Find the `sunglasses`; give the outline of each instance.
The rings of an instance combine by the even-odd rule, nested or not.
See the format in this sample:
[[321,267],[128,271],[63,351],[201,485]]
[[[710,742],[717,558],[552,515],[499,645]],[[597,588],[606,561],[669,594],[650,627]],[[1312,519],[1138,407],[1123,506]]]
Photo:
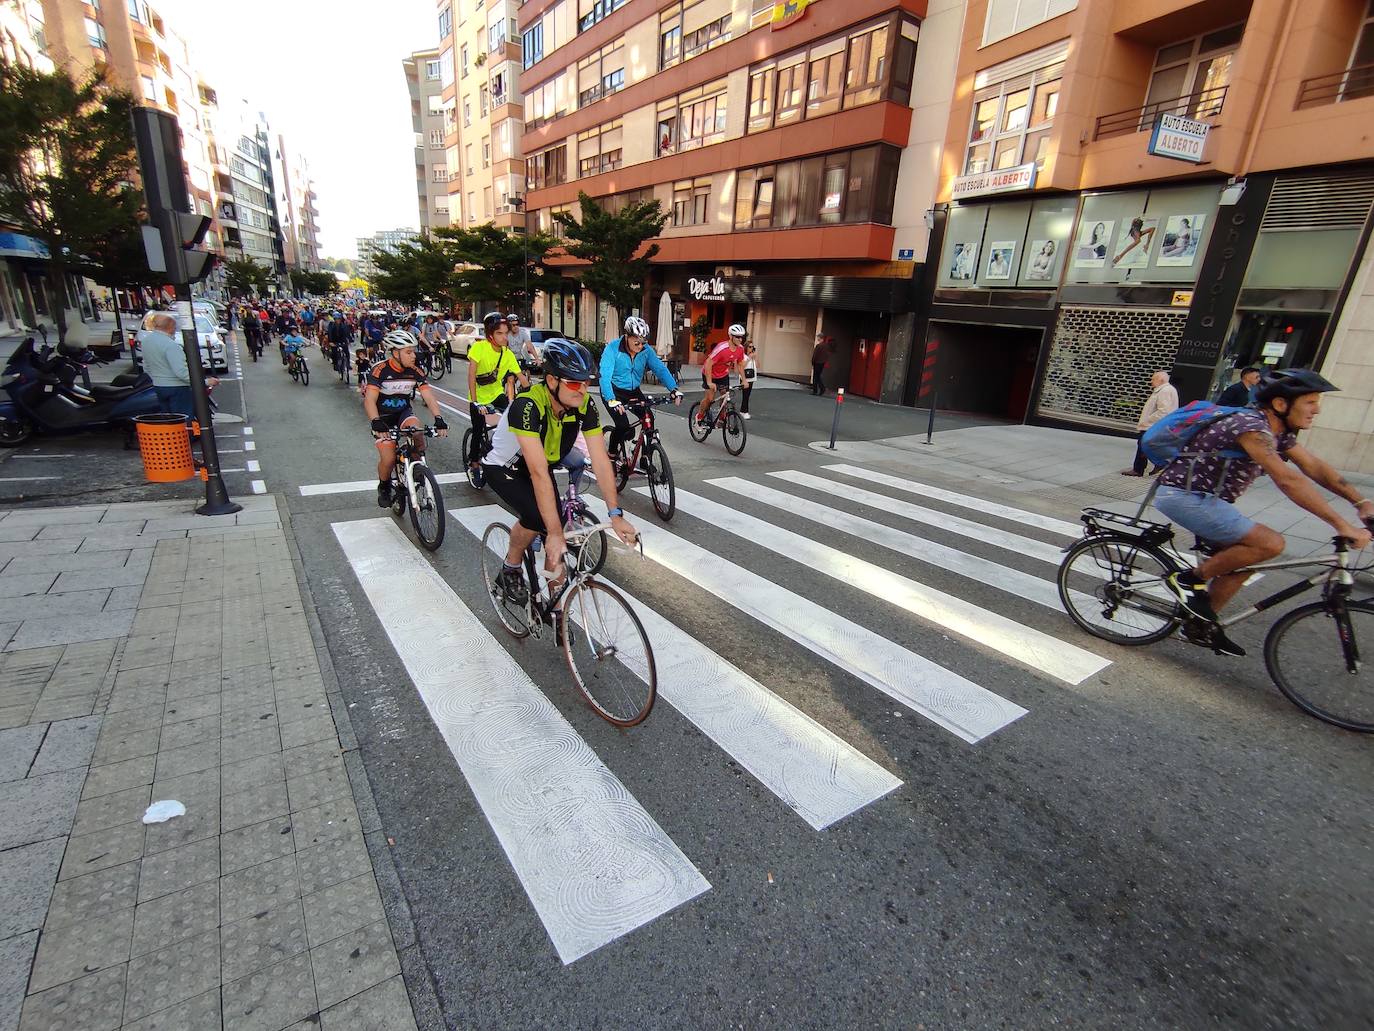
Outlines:
[[581,393],[585,391],[587,387],[586,382],[559,379],[560,384],[565,387],[571,392],[576,393]]

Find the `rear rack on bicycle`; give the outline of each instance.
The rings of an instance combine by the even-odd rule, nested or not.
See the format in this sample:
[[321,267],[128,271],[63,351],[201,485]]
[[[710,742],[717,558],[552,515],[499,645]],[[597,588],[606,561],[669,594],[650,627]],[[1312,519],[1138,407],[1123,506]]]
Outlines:
[[1110,532],[1139,536],[1144,543],[1155,545],[1164,544],[1172,538],[1172,525],[1108,510],[1089,507],[1082,511],[1081,518],[1089,533],[1100,532]]

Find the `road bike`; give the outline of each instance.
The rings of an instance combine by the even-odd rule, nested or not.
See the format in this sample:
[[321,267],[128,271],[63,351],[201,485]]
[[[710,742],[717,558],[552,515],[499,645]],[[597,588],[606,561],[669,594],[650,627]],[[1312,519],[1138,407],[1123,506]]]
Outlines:
[[445,536],[446,519],[442,493],[436,477],[427,465],[425,455],[417,451],[411,437],[411,433],[419,433],[426,437],[434,437],[438,432],[431,427],[417,427],[412,430],[391,429],[388,435],[396,446],[396,459],[390,478],[392,497],[391,510],[398,519],[409,509],[412,524],[421,543],[428,551],[435,551],[440,547]]
[[539,537],[524,551],[523,562],[527,597],[522,603],[508,597],[498,581],[510,543],[510,527],[498,522],[490,524],[482,537],[480,573],[501,625],[515,638],[541,637],[545,628],[551,628],[576,686],[596,713],[616,727],[633,727],[648,717],[656,698],[656,664],[647,633],[628,602],[615,588],[596,578],[589,559],[592,538],[600,539],[603,560],[606,534],[613,532],[610,523],[595,523],[565,533],[568,544],[561,573],[547,573],[537,559],[543,538]]
[[[461,447],[461,454],[463,459],[465,475],[470,486],[479,491],[485,484],[485,475],[482,471],[480,462],[483,455],[477,449],[475,429],[470,425],[465,431]],[[491,429],[499,423],[502,411],[491,405],[477,405],[483,415],[488,431],[485,438],[485,446],[490,447]]]
[[688,414],[689,432],[693,440],[699,443],[704,442],[714,428],[721,427],[725,448],[731,455],[738,456],[744,449],[747,439],[746,425],[734,402],[734,394],[738,387],[732,386],[728,390],[722,391],[703,421],[699,422],[696,417],[702,402],[694,402]]
[[[1318,586],[1322,600],[1292,608],[1274,623],[1264,639],[1264,657],[1268,673],[1282,693],[1303,711],[1337,727],[1363,733],[1374,732],[1374,676],[1365,666],[1360,644],[1374,656],[1374,602],[1353,598],[1354,574],[1372,566],[1353,566],[1347,540],[1333,537],[1331,555],[1263,562],[1237,572],[1247,574],[1279,570],[1313,569],[1313,573],[1236,613],[1222,617],[1217,625],[1222,631]],[[1085,537],[1067,548],[1056,579],[1062,604],[1075,623],[1096,637],[1121,645],[1142,646],[1168,638],[1180,629],[1190,642],[1208,647],[1217,628],[1189,616],[1163,581],[1172,574],[1193,568],[1174,545],[1172,525],[1095,508],[1084,509]]]
[[292,379],[304,385],[308,385],[309,379],[308,363],[303,352],[298,352],[288,358],[287,367]]
[[633,445],[626,455],[626,442],[622,442],[610,457],[616,474],[617,491],[622,493],[631,475],[639,471],[647,475],[651,500],[658,515],[665,522],[670,521],[675,511],[675,489],[671,464],[661,442],[651,408],[676,400],[673,393],[653,395],[646,402],[633,399],[623,402],[628,412],[636,416],[636,422],[631,428]]

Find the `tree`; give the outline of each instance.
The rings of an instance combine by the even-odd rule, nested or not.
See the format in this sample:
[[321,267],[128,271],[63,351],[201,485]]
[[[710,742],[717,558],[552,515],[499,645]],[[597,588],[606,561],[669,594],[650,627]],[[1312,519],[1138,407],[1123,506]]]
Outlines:
[[48,290],[60,341],[66,338],[67,272],[111,238],[135,232],[143,195],[133,184],[138,170],[131,122],[132,96],[108,85],[98,70],[78,84],[64,71],[44,73],[10,62],[0,55],[0,164],[0,221],[42,242],[49,251]]
[[453,298],[472,302],[495,301],[510,307],[528,310],[533,292],[550,290],[556,283],[556,277],[549,273],[544,263],[548,253],[558,243],[550,235],[538,233],[523,236],[486,224],[469,229],[448,227],[433,230],[434,236],[448,246],[458,268],[454,276]]
[[226,285],[232,295],[245,295],[254,291],[265,292],[275,283],[274,275],[270,269],[250,258],[226,260],[223,265]]
[[361,291],[364,297],[370,296],[371,292],[371,287],[367,280],[365,280],[355,275],[341,284],[341,290],[352,290],[356,289]]
[[401,244],[395,252],[376,250],[371,257],[376,271],[372,283],[376,296],[417,307],[426,296],[447,306],[452,302],[454,257],[445,241],[426,234],[414,242]]
[[575,221],[568,212],[556,212],[553,217],[564,228],[567,253],[590,264],[581,275],[582,285],[623,314],[639,307],[651,260],[660,250],[656,242],[639,254],[645,242],[659,235],[668,220],[658,200],[633,203],[616,213],[609,212],[584,192],[579,191],[581,218]]
[[313,271],[301,269],[292,269],[289,274],[293,289],[299,292],[307,293],[317,296],[327,296],[337,292],[339,288],[339,281],[332,271]]

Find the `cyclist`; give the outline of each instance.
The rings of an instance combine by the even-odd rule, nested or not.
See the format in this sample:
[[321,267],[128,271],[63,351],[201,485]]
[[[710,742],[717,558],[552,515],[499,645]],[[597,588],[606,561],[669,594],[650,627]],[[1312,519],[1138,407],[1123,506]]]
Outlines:
[[516,394],[516,381],[521,389],[528,386],[528,380],[521,370],[515,355],[507,346],[507,322],[500,313],[492,312],[483,317],[484,339],[473,342],[468,353],[468,393],[473,430],[473,454],[470,458],[472,467],[476,469],[487,444],[487,428],[483,406],[493,406],[503,411]]
[[746,331],[741,324],[732,324],[728,330],[728,339],[716,344],[709,352],[703,364],[702,381],[706,392],[700,404],[697,417],[699,423],[704,422],[706,414],[714,399],[716,389],[728,390],[730,385],[730,374],[733,370],[738,377],[743,377],[746,354],[743,347]]
[[[1319,517],[1358,549],[1370,544],[1371,532],[1342,518],[1315,488],[1314,483],[1354,504],[1361,520],[1374,519],[1374,500],[1366,499],[1329,464],[1297,444],[1297,432],[1309,428],[1320,410],[1322,393],[1339,389],[1320,375],[1304,368],[1267,371],[1259,381],[1254,408],[1222,418],[1200,429],[1187,446],[1188,453],[1173,460],[1159,476],[1155,506],[1171,520],[1218,549],[1193,571],[1170,575],[1165,582],[1188,614],[1209,625],[1210,634],[1204,642],[1223,654],[1244,655],[1245,651],[1216,628],[1217,612],[1232,598],[1248,577],[1234,572],[1280,555],[1286,544],[1281,534],[1244,516],[1233,504],[1262,473],[1268,473],[1282,492],[1298,505]],[[1242,451],[1245,457],[1227,458],[1224,451]]]
[[290,369],[295,368],[297,356],[304,347],[308,346],[308,342],[293,325],[282,338],[282,352],[283,364]]
[[529,598],[521,567],[524,551],[538,535],[545,534],[546,569],[559,572],[566,547],[551,470],[572,454],[579,431],[586,441],[591,463],[617,536],[628,545],[637,541],[637,534],[619,506],[613,472],[602,438],[599,416],[587,390],[595,364],[585,346],[555,337],[545,344],[543,379],[518,393],[494,430],[492,446],[483,461],[488,480],[494,491],[514,509],[519,521],[512,528],[509,547],[498,583],[509,600],[522,605]]
[[508,331],[507,345],[515,352],[517,359],[530,362],[537,365],[540,360],[539,352],[532,342],[530,331],[521,327],[518,314],[511,313],[506,316]]
[[640,387],[646,368],[651,369],[659,380],[674,394],[676,405],[681,403],[682,395],[673,376],[651,348],[646,347],[650,329],[645,319],[632,315],[625,320],[623,336],[608,343],[602,353],[599,369],[599,380],[602,398],[615,425],[607,443],[607,451],[614,455],[622,445],[633,436],[624,401],[648,401]]
[[[447,435],[447,426],[433,392],[416,362],[416,340],[407,330],[394,330],[385,336],[383,341],[388,357],[370,368],[365,381],[363,405],[379,450],[377,504],[384,508],[392,503],[391,473],[395,463],[395,443],[389,436],[391,429],[418,430],[422,424],[410,407],[417,390],[433,416],[433,426],[441,438]],[[424,434],[412,431],[411,440],[416,452],[423,453],[425,446]]]

